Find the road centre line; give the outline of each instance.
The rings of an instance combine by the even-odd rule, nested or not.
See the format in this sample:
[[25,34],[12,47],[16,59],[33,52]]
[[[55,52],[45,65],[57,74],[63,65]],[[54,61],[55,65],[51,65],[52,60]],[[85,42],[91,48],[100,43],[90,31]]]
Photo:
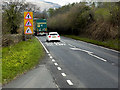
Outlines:
[[58,70],[63,70],[59,67],[57,67]]
[[93,53],[87,53],[90,55],[101,60],[105,62],[106,62],[108,61],[102,58],[92,54]]
[[70,80],[66,80],[69,85],[73,85],[73,84]]
[[48,52],[49,54],[49,52],[44,45],[40,40],[39,38],[35,36],[40,42],[45,50],[47,54]]
[[78,50],[88,53],[89,55],[101,60],[105,62],[106,62],[108,61],[100,57],[93,54],[94,53],[86,50],[85,50],[77,48],[69,48],[73,50]]
[[66,74],[65,73],[61,73],[63,77],[64,76],[65,78]]
[[88,53],[94,53],[86,50],[85,50],[77,48],[69,48],[73,50],[78,50]]

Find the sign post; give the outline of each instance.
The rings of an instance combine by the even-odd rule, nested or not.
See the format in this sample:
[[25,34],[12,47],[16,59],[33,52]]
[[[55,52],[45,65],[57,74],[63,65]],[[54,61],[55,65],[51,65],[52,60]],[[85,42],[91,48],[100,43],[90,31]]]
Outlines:
[[24,31],[25,37],[26,39],[26,35],[32,35],[33,33],[33,12],[24,12]]

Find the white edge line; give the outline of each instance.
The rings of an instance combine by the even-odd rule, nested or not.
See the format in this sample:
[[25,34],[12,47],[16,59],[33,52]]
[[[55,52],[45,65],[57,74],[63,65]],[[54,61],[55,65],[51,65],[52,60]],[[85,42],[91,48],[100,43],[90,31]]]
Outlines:
[[59,64],[55,63],[53,63],[57,66]]
[[51,54],[47,54],[50,56],[51,56]]
[[54,57],[50,56],[51,59]]
[[56,60],[52,59],[53,62],[56,62],[54,61]]
[[59,70],[61,70],[61,68],[59,67],[56,68]]
[[70,80],[66,80],[69,85],[73,85],[73,84]]
[[42,45],[46,52],[46,53],[50,53],[49,52],[43,44],[39,39],[39,38],[35,36],[40,42]]
[[66,74],[65,73],[61,73],[63,77],[64,76],[65,78]]

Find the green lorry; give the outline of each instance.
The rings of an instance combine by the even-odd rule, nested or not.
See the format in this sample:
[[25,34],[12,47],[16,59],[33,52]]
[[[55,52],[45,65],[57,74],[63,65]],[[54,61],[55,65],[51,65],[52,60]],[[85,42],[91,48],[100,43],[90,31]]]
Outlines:
[[38,35],[46,35],[47,31],[47,23],[46,19],[38,19],[37,21],[36,19],[36,24],[35,33],[36,37]]

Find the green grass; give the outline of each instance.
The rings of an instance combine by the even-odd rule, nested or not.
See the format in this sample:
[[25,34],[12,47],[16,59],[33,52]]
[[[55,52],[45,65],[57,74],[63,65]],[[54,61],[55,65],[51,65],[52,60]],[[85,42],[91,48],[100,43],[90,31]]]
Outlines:
[[101,46],[102,46],[113,49],[120,51],[120,48],[118,47],[118,43],[120,43],[120,40],[114,39],[116,40],[110,40],[104,41],[104,42],[91,39],[87,38],[80,37],[80,36],[69,35],[65,35],[63,36],[67,37],[78,40],[83,41],[94,44]]
[[42,59],[43,55],[44,57],[44,52],[43,48],[39,42],[36,38],[31,39],[33,40],[23,41],[13,46],[6,47],[2,48],[2,84],[3,84],[7,83],[15,78],[20,75],[26,72],[34,67],[38,64],[40,59]]

